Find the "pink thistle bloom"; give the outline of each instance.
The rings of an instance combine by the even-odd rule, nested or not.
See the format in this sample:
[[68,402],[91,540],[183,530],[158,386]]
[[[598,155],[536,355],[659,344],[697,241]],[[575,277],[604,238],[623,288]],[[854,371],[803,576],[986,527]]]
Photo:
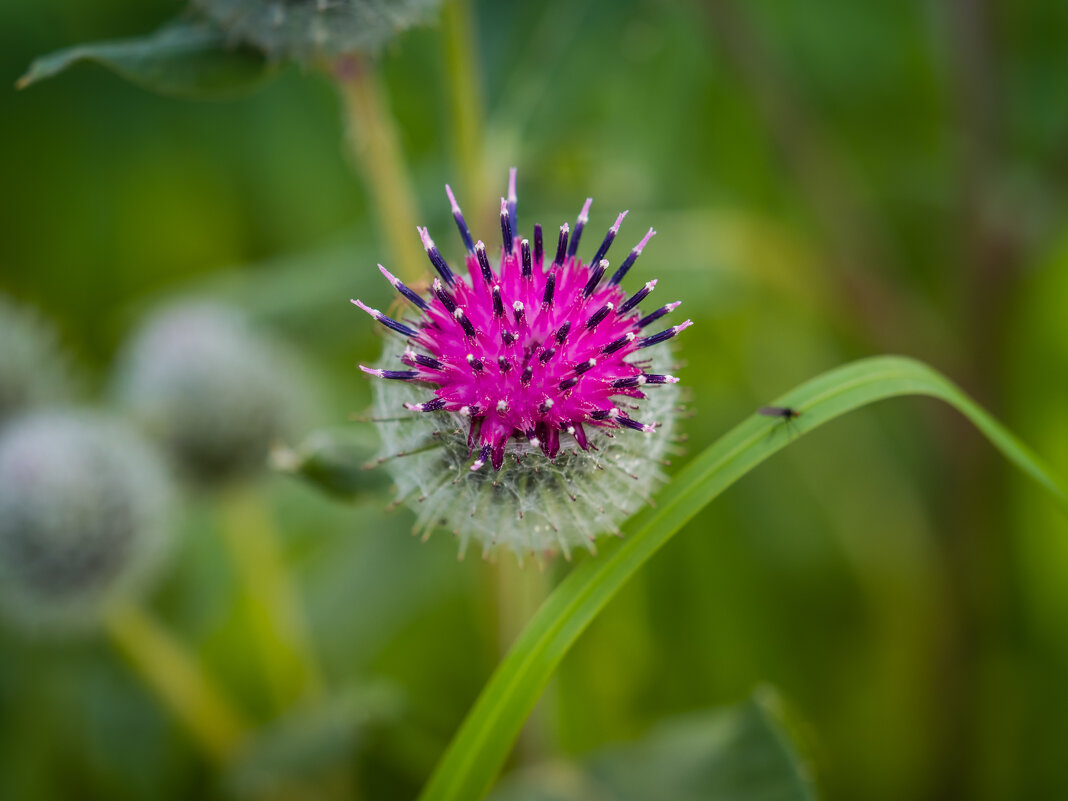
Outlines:
[[393,319],[357,300],[352,302],[409,342],[400,359],[404,369],[360,368],[378,378],[418,383],[429,389],[425,400],[403,405],[418,413],[452,413],[466,417],[470,470],[480,470],[488,461],[499,472],[511,442],[518,456],[534,447],[553,460],[570,443],[585,451],[590,447],[589,429],[630,429],[647,435],[657,430],[657,422],[632,416],[633,403],[646,398],[645,390],[679,381],[675,376],[651,372],[646,350],[665,342],[691,325],[690,319],[652,334],[648,327],[680,305],[672,302],[644,315],[638,308],[657,287],[652,279],[629,295],[620,285],[655,232],[651,227],[613,273],[606,258],[627,212],[620,213],[588,264],[577,255],[592,200],[587,199],[572,231],[566,222],[546,251],[540,224],[533,227],[533,241],[518,236],[514,169],[510,170],[508,198],[501,198],[501,245],[492,265],[486,246],[473,240],[452,190],[446,187],[455,220],[466,249],[465,274],[450,267],[425,228],[418,229],[427,257],[437,273],[430,296],[425,299],[380,266],[383,275],[411,305],[419,318],[410,322]]

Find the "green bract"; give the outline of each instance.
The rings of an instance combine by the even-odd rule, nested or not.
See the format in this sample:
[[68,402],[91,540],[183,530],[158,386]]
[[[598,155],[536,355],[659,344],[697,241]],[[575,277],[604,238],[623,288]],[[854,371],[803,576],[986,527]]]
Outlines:
[[[653,434],[588,426],[590,449],[586,452],[573,445],[564,446],[553,461],[536,448],[519,443],[521,459],[510,454],[500,472],[471,470],[468,419],[456,414],[412,414],[403,405],[425,400],[427,389],[401,381],[381,381],[374,384],[374,411],[383,445],[380,456],[397,486],[397,497],[417,512],[416,530],[427,535],[435,526],[444,526],[457,537],[462,555],[472,539],[480,543],[484,553],[499,545],[520,555],[562,553],[567,557],[575,547],[593,550],[596,537],[607,532],[619,533],[619,524],[644,505],[665,478],[661,463],[671,447],[678,420],[679,387],[670,383],[656,388],[643,403],[643,414],[662,423]],[[405,345],[391,337],[377,366],[390,369],[398,364]],[[655,354],[652,369],[665,371],[671,367],[671,354],[666,348]]]

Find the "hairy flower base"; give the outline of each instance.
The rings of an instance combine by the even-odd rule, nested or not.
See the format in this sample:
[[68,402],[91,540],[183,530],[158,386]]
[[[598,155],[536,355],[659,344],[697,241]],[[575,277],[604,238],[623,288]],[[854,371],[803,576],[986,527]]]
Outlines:
[[[379,381],[374,384],[373,409],[382,441],[381,460],[397,486],[397,501],[417,512],[416,533],[428,536],[436,525],[448,528],[457,537],[462,557],[473,538],[481,542],[484,557],[495,545],[502,545],[520,555],[561,552],[566,558],[577,547],[593,551],[595,536],[619,530],[619,525],[644,504],[665,478],[662,463],[673,446],[680,392],[678,385],[663,385],[642,404],[643,412],[662,423],[654,434],[591,428],[587,452],[573,443],[563,445],[553,461],[519,439],[499,472],[470,470],[470,453],[467,440],[468,419],[456,414],[407,414],[402,407],[426,394],[420,386],[401,381]],[[393,366],[404,351],[404,344],[390,337],[377,367]],[[670,350],[659,348],[653,366],[666,370],[672,366]]]

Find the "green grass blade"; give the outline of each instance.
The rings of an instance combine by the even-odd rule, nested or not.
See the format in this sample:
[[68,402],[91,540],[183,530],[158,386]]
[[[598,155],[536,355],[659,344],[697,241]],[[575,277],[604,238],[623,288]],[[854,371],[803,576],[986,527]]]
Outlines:
[[944,401],[969,418],[1005,457],[1049,492],[1062,509],[1068,511],[1068,496],[1037,456],[944,376],[918,361],[899,357],[876,357],[852,363],[823,374],[782,396],[774,403],[799,409],[801,416],[790,423],[792,436],[770,436],[782,420],[755,415],[745,420],[691,461],[657,496],[658,507],[643,510],[624,525],[626,537],[605,547],[599,557],[585,560],[573,570],[542,605],[491,678],[449,746],[421,795],[422,801],[467,801],[482,798],[492,785],[521,728],[559,662],[584,629],[633,574],[689,520],[730,485],[799,436],[858,407],[900,395],[930,396]]

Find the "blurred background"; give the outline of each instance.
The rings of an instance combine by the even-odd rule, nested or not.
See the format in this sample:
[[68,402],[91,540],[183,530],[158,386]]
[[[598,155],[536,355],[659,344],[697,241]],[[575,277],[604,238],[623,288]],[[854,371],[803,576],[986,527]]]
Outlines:
[[[697,323],[678,344],[691,411],[686,453],[695,454],[760,404],[819,372],[864,355],[892,352],[920,357],[958,382],[1068,475],[1068,102],[1068,5],[1058,2],[682,2],[583,0],[532,4],[473,3],[475,63],[485,104],[482,162],[492,192],[503,193],[509,165],[519,166],[520,224],[560,225],[592,195],[591,238],[629,208],[617,248],[630,247],[650,225],[659,231],[637,266]],[[1045,799],[1068,795],[1068,538],[1068,526],[1045,498],[1010,471],[973,429],[934,401],[904,400],[862,411],[800,440],[703,511],[622,591],[566,657],[511,765],[579,758],[677,716],[737,701],[768,682],[787,700],[826,799]],[[146,601],[151,613],[223,685],[254,724],[277,736],[224,778],[100,633],[44,636],[6,625],[0,634],[0,798],[120,799],[254,796],[288,737],[342,774],[334,779],[365,798],[413,798],[511,639],[498,583],[530,583],[474,556],[459,562],[451,535],[412,539],[410,511],[390,511],[387,480],[342,503],[290,476],[268,474],[232,490],[182,484],[170,557]],[[375,359],[382,341],[349,297],[386,308],[392,294],[374,266],[392,263],[371,202],[345,149],[342,114],[334,87],[313,71],[287,66],[255,93],[225,102],[182,101],[148,93],[93,65],[22,91],[0,90],[0,290],[52,322],[77,376],[77,398],[112,408],[130,338],[158,307],[188,296],[235,308],[288,353],[304,397],[288,442],[327,424],[372,441],[368,425],[346,422],[368,406],[370,385],[355,364]],[[448,259],[461,256],[442,184],[456,188],[477,237],[494,237],[494,218],[464,203],[480,179],[464,174],[446,82],[443,30],[430,24],[396,37],[379,60],[420,211],[409,225],[427,224]],[[229,549],[256,526],[273,528],[308,622],[303,636],[322,680],[345,694],[341,720],[277,723],[277,698],[255,644],[256,607],[243,598]],[[8,0],[0,6],[0,72],[11,86],[35,56],[80,42],[146,34],[178,13],[174,0]],[[315,740],[336,724],[335,754]]]

